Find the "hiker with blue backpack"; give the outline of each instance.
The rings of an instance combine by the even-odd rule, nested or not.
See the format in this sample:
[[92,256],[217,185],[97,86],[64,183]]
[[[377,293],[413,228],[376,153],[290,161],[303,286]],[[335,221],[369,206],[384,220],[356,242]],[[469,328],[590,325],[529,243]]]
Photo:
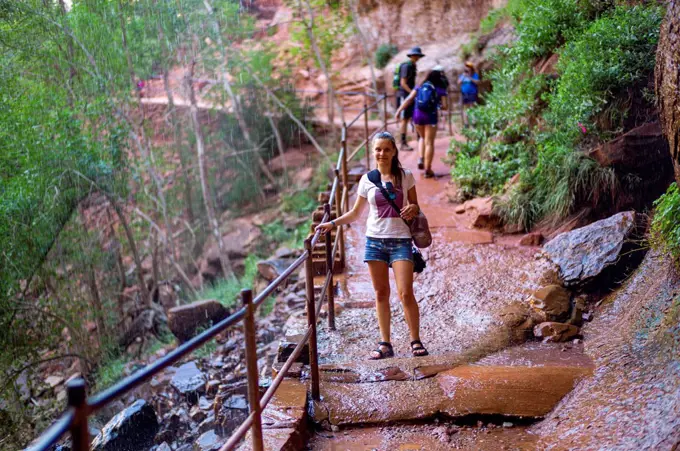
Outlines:
[[[396,108],[399,108],[414,89],[416,81],[417,69],[417,63],[419,59],[425,56],[419,47],[413,47],[407,54],[408,60],[395,67],[393,79],[393,87],[396,91]],[[412,151],[415,150],[408,145],[406,135],[409,122],[413,116],[414,112],[413,106],[401,110],[401,114],[397,116],[400,123],[401,143],[400,150],[405,151]]]
[[478,85],[480,81],[479,75],[476,73],[474,65],[470,62],[466,62],[465,65],[464,72],[459,76],[458,81],[461,90],[462,114],[463,127],[469,128],[468,110],[478,103]]
[[424,174],[425,178],[433,178],[432,164],[434,155],[434,142],[436,137],[439,109],[448,110],[447,93],[448,82],[441,66],[438,66],[428,74],[423,84],[415,88],[404,101],[396,112],[397,118],[404,109],[409,108],[411,104],[415,105],[413,116],[413,122],[420,138],[418,143],[420,155],[418,163],[418,169],[425,170]]

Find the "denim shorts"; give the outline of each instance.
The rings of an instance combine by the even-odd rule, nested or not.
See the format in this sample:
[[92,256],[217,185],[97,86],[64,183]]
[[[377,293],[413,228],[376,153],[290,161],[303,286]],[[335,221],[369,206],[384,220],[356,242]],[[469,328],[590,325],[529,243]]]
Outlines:
[[413,261],[411,238],[375,238],[367,237],[366,240],[364,262],[373,261],[382,261],[386,263],[391,267],[393,262],[398,261]]

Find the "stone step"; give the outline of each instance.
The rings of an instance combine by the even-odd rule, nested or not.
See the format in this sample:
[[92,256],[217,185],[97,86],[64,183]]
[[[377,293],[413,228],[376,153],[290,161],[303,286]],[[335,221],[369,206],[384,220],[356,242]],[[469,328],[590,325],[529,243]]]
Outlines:
[[457,364],[454,356],[433,356],[417,359],[388,359],[384,361],[321,366],[321,392],[323,409],[316,410],[325,413],[314,421],[329,420],[332,425],[370,424],[427,419],[440,414],[455,418],[471,415],[500,415],[539,418],[549,413],[565,395],[569,393],[580,380],[591,375],[595,366],[580,350],[561,352],[562,346],[531,345],[514,348],[487,357],[474,364]]

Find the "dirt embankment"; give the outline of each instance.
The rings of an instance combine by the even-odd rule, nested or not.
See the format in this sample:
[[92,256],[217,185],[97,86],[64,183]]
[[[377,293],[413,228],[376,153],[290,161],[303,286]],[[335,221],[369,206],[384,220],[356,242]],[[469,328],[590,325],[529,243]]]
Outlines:
[[680,443],[680,332],[677,322],[679,309],[680,279],[671,262],[661,255],[651,251],[638,269],[622,287],[604,299],[595,316],[594,321],[583,328],[586,351],[596,363],[594,376],[580,383],[545,420],[533,429],[541,436],[539,449],[636,449],[672,450]]

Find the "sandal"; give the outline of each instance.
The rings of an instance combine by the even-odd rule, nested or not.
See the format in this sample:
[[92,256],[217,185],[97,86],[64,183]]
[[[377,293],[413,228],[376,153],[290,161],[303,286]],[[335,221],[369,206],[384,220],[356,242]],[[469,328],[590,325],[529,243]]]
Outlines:
[[[394,352],[391,343],[387,342],[379,342],[377,349],[373,350],[369,360],[378,360],[386,358],[394,357]],[[387,348],[386,352],[382,350],[381,347]]]
[[426,178],[433,178],[435,177],[435,173],[430,169],[429,169],[425,171],[424,176]]
[[420,340],[415,340],[411,342],[411,347],[412,353],[414,357],[423,357],[429,355],[428,351],[427,351]]
[[419,158],[417,166],[419,170],[423,170],[424,168],[424,163],[423,158]]

